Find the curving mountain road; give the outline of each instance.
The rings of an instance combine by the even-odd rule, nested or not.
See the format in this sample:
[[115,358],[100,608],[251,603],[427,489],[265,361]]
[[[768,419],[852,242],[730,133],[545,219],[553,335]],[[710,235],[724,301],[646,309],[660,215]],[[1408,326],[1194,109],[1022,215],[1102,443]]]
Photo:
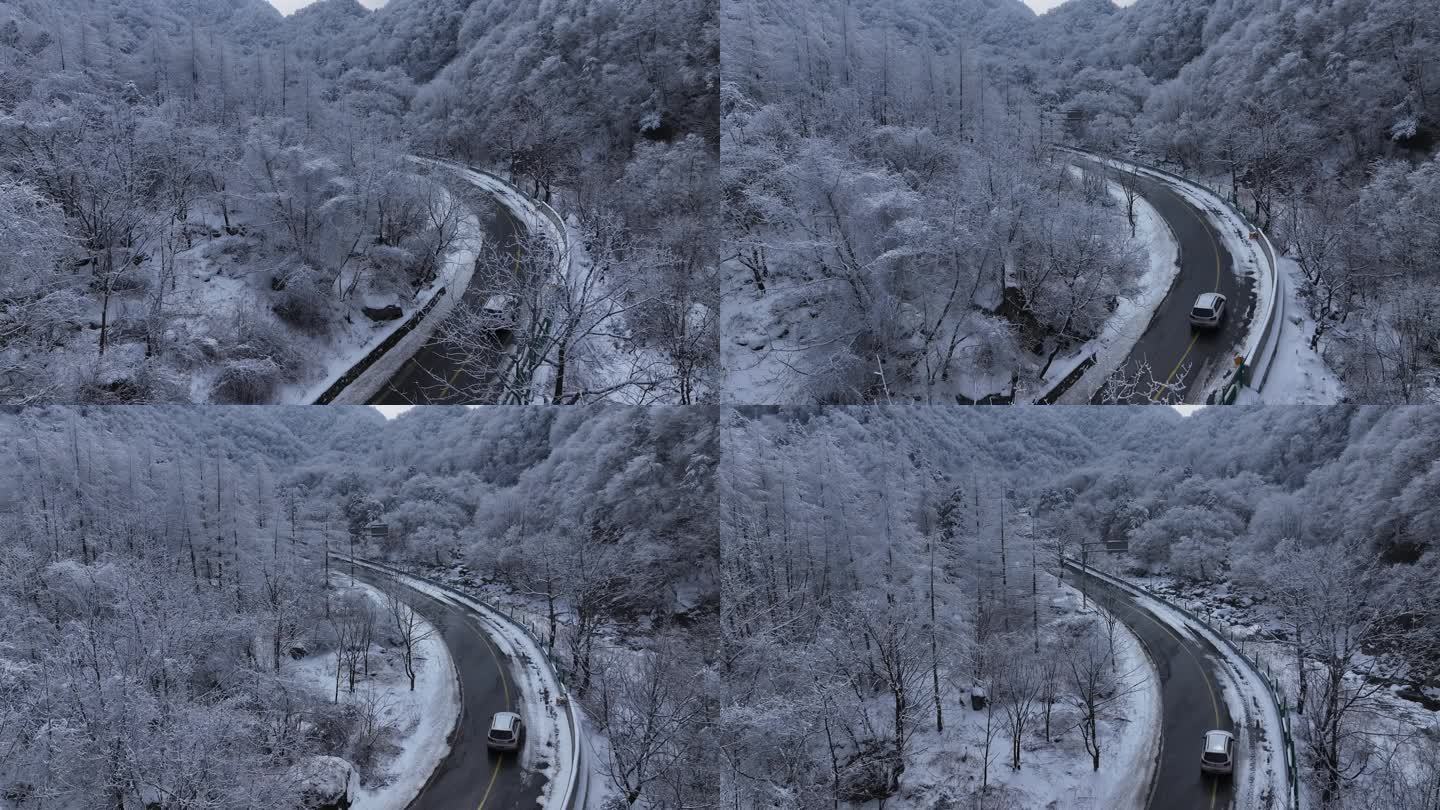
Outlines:
[[546,777],[524,770],[516,754],[492,754],[485,743],[491,714],[501,710],[519,711],[520,691],[510,680],[510,663],[491,642],[478,618],[463,608],[434,599],[377,570],[355,566],[355,578],[402,597],[435,626],[450,651],[461,681],[462,714],[448,755],[408,810],[535,810]]
[[[474,404],[474,398],[459,392],[473,392],[486,381],[474,377],[455,359],[464,353],[446,344],[438,332],[409,359],[367,404]],[[519,240],[524,236],[524,228],[500,200],[493,200],[488,216],[482,215],[485,241],[499,249],[518,251]],[[461,300],[467,310],[476,311],[496,289],[477,274],[467,288]]]
[[[1197,402],[1203,393],[1201,387],[1215,370],[1233,364],[1233,355],[1242,342],[1255,300],[1254,283],[1237,277],[1231,257],[1212,224],[1203,213],[1161,181],[1140,174],[1136,176],[1141,194],[1167,222],[1179,244],[1181,270],[1172,288],[1156,311],[1147,329],[1131,351],[1121,370],[1131,376],[1147,361],[1151,375],[1168,389],[1183,384],[1185,402]],[[1206,331],[1192,329],[1187,316],[1198,294],[1217,291],[1227,298],[1227,314],[1221,329]],[[1115,171],[1099,163],[1071,153],[1067,157],[1087,171]],[[1143,394],[1128,404],[1142,404],[1149,401]],[[1092,403],[1104,404],[1098,391]]]
[[[1163,704],[1161,749],[1149,810],[1217,810],[1233,806],[1234,788],[1231,778],[1216,778],[1202,773],[1199,768],[1203,734],[1211,729],[1235,730],[1220,685],[1220,654],[1207,640],[1166,627],[1127,592],[1067,564],[1078,581],[1083,581],[1087,592],[1108,608],[1140,638],[1158,670]],[[1237,760],[1244,760],[1237,750]]]

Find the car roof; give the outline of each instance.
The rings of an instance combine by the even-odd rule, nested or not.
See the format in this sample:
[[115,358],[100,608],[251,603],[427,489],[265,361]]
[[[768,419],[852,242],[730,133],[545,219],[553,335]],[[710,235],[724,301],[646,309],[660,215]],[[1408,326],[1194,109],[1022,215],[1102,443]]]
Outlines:
[[1233,735],[1228,732],[1221,730],[1213,730],[1206,733],[1205,738],[1205,748],[1206,752],[1223,753],[1227,751],[1228,742],[1233,739]]
[[497,712],[492,719],[491,728],[498,730],[508,730],[512,729],[519,723],[520,719],[518,714],[511,712]]
[[1213,292],[1207,292],[1198,296],[1195,302],[1195,307],[1199,307],[1214,308],[1217,302],[1224,301],[1224,296]]

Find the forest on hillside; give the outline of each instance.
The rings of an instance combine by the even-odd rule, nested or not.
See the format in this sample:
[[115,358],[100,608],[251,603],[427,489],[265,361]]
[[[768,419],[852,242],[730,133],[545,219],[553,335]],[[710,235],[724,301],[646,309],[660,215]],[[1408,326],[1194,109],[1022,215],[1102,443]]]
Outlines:
[[[987,409],[872,406],[864,408],[749,409],[728,415],[721,440],[727,460],[721,471],[722,611],[729,700],[724,712],[727,799],[813,806],[887,798],[906,804],[1036,802],[1034,781],[996,776],[1011,763],[1007,740],[1020,740],[1013,771],[1040,768],[1047,785],[1085,756],[1086,717],[1107,718],[1072,675],[1085,672],[1093,639],[1114,633],[1100,615],[1070,613],[1059,598],[1073,578],[1059,566],[1064,555],[1150,581],[1234,619],[1284,676],[1290,702],[1307,708],[1296,719],[1302,780],[1324,806],[1341,808],[1424,807],[1439,772],[1440,717],[1391,693],[1401,683],[1414,695],[1440,693],[1440,602],[1432,585],[1440,571],[1435,535],[1440,424],[1430,408],[1211,408],[1185,418],[1169,409],[1107,407]],[[969,707],[977,683],[999,704],[991,725]],[[1051,770],[1044,763],[1068,750],[1081,759]],[[1134,679],[1119,678],[1104,687],[1112,695],[1135,688]]]
[[1320,326],[1315,338],[1355,401],[1385,403],[1433,401],[1440,364],[1440,333],[1431,314],[1440,298],[1433,272],[1440,249],[1440,59],[1440,22],[1425,0],[1361,0],[1250,2],[1243,0],[1142,0],[1123,10],[1104,0],[1075,0],[1036,20],[1032,43],[1019,58],[1022,70],[1050,105],[1084,113],[1080,141],[1107,152],[1139,154],[1202,178],[1232,195],[1300,266],[1305,304]]
[[1048,112],[1036,90],[1015,81],[1016,61],[1004,47],[986,42],[1033,23],[1033,15],[1018,1],[949,3],[830,0],[797,7],[763,0],[728,0],[721,6],[724,37],[722,115],[727,379],[737,402],[971,401],[1036,389],[1058,354],[1098,337],[1119,296],[1131,295],[1148,257],[1102,178],[1077,179],[1050,158]]
[[1425,0],[1279,0],[1139,0],[1122,8],[1107,0],[1073,0],[1039,16],[1017,0],[833,1],[797,7],[765,0],[727,0],[722,4],[725,233],[726,369],[741,402],[864,400],[978,397],[1034,385],[1058,352],[1089,340],[1138,273],[1122,235],[1125,221],[1103,189],[1075,187],[1049,154],[1049,143],[1066,140],[1112,155],[1160,164],[1219,189],[1250,215],[1298,265],[1297,287],[1315,327],[1305,335],[1339,375],[1352,402],[1430,402],[1440,387],[1440,338],[1435,319],[1440,117],[1440,24]]
[[[694,691],[709,680],[718,604],[718,554],[713,501],[717,435],[713,414],[701,409],[422,409],[389,422],[372,408],[93,408],[35,407],[0,415],[0,611],[7,617],[0,636],[0,797],[27,806],[299,806],[307,767],[322,757],[341,757],[371,785],[397,731],[359,702],[346,701],[306,680],[308,660],[352,643],[347,617],[367,615],[334,585],[344,552],[464,567],[468,581],[492,588],[486,596],[550,606],[546,639],[574,693],[612,745],[598,766],[637,807],[692,806],[710,745],[707,711],[690,712],[658,741],[611,720],[634,715],[657,684],[703,708]],[[382,548],[366,545],[365,527],[379,521],[392,525],[395,542]]]
[[[547,281],[538,295],[557,313],[583,312],[554,328],[544,362],[564,370],[566,355],[619,366],[605,353],[644,358],[631,379],[581,384],[568,400],[596,400],[633,381],[661,402],[713,399],[716,344],[712,183],[719,150],[713,115],[719,35],[702,2],[657,12],[652,2],[591,7],[575,0],[523,5],[400,0],[372,13],[352,0],[326,0],[285,18],[264,0],[145,0],[141,3],[17,0],[0,6],[0,243],[0,300],[6,302],[0,344],[0,397],[9,402],[296,402],[352,362],[375,328],[363,310],[416,309],[432,294],[475,206],[468,186],[442,170],[433,176],[406,159],[417,152],[457,159],[499,171],[570,218],[586,278]],[[518,245],[492,245],[480,257],[479,278],[503,275]],[[536,246],[536,266],[552,261]],[[537,401],[566,399],[535,391]]]

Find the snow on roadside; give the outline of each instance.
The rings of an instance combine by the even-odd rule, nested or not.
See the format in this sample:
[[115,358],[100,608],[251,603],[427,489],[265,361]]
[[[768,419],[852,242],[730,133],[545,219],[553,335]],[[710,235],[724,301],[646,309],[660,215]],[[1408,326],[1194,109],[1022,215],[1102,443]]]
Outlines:
[[[1039,741],[1027,734],[1019,772],[1008,767],[1008,733],[1001,729],[990,750],[989,781],[992,798],[1002,806],[1080,810],[1142,810],[1146,805],[1158,758],[1157,742],[1161,740],[1161,699],[1158,674],[1138,638],[1122,623],[1117,624],[1116,671],[1135,674],[1129,679],[1140,687],[1114,706],[1113,718],[1102,718],[1100,732],[1102,755],[1100,771],[1095,771],[1075,727],[1076,711],[1061,701],[1054,706],[1050,741]],[[902,792],[894,798],[898,807],[968,806],[964,798],[978,793],[983,756],[985,712],[972,710],[965,699],[957,706],[947,705],[944,733],[928,728],[913,735],[914,761],[908,765],[902,779]],[[1093,602],[1082,610],[1080,593],[1066,583],[1051,600],[1051,611],[1067,616],[1096,615]],[[1003,726],[1003,714],[997,710],[994,722]],[[1039,729],[1040,718],[1031,718],[1031,727]]]
[[[1145,673],[1144,681],[1135,692],[1117,705],[1116,710],[1124,719],[1107,730],[1109,738],[1101,742],[1110,763],[1108,769],[1102,759],[1102,771],[1093,774],[1096,802],[1093,807],[1120,810],[1131,807],[1140,810],[1146,807],[1160,756],[1159,746],[1162,740],[1162,698],[1158,670],[1139,638],[1122,622],[1117,622],[1116,669],[1122,673]],[[1074,607],[1079,592],[1067,583],[1064,589],[1070,605]],[[1092,601],[1089,608],[1100,610]],[[1115,767],[1124,762],[1125,768]]]
[[[1232,269],[1239,281],[1252,281],[1255,302],[1244,337],[1234,349],[1239,355],[1257,339],[1265,324],[1259,320],[1265,311],[1265,302],[1277,296],[1276,281],[1265,271],[1268,261],[1260,242],[1249,238],[1251,226],[1213,192],[1191,182],[1178,182],[1172,177],[1148,167],[1085,153],[1093,160],[1115,167],[1133,171],[1163,183],[1197,210],[1205,214],[1232,258]],[[1220,389],[1225,380],[1213,372],[1202,385],[1192,386],[1186,397],[1186,401],[1204,401],[1209,394]],[[1220,371],[1229,369],[1223,365]]]
[[568,694],[562,690],[547,659],[537,643],[519,626],[488,605],[420,578],[388,569],[376,569],[437,600],[466,608],[477,614],[488,637],[509,663],[513,681],[523,696],[521,711],[530,741],[522,755],[521,764],[527,771],[539,773],[546,777],[541,796],[541,806],[547,810],[566,810],[567,783],[576,777],[571,767],[576,758],[576,740],[559,699],[568,700]]
[[572,707],[584,749],[582,760],[585,765],[585,772],[577,785],[577,792],[584,797],[584,803],[576,805],[576,810],[603,810],[614,806],[614,801],[620,800],[621,793],[612,783],[604,768],[610,757],[610,744],[608,738],[591,723],[577,702]]
[[[469,283],[480,248],[483,233],[477,214],[469,212],[460,222],[451,249],[435,279],[416,293],[412,301],[414,308],[399,319],[372,327],[364,340],[325,358],[323,374],[303,385],[287,386],[280,398],[281,404],[311,404],[346,373],[404,325],[414,311],[424,307],[445,287],[446,295],[417,326],[340,393],[333,404],[363,404],[375,395],[424,344],[463,294]],[[444,205],[458,204],[449,191],[437,184],[437,189],[445,198]]]
[[1132,585],[1129,589],[1146,610],[1174,631],[1207,641],[1219,651],[1221,667],[1216,670],[1222,678],[1221,687],[1234,724],[1238,747],[1242,753],[1239,768],[1233,779],[1237,807],[1252,808],[1283,805],[1290,789],[1283,747],[1283,727],[1279,713],[1262,678],[1249,663],[1236,654],[1213,630],[1196,622],[1168,603]]
[[[372,678],[358,688],[353,696],[342,685],[340,701],[358,703],[374,700],[383,723],[396,728],[399,751],[382,766],[380,773],[362,774],[362,784],[352,798],[354,810],[403,810],[418,794],[450,751],[449,736],[461,714],[459,678],[445,643],[430,624],[422,620],[422,631],[433,635],[418,644],[415,651],[416,683],[412,693],[398,650],[372,652]],[[333,700],[335,684],[334,652],[302,660],[293,675],[312,689]],[[384,592],[336,572],[331,580],[364,593],[380,613],[378,639],[387,638],[383,612],[387,610]]]
[[[453,245],[437,278],[416,301],[421,308],[434,296],[440,287],[446,287],[446,294],[420,323],[333,399],[333,404],[365,404],[385,387],[411,357],[423,347],[462,298],[470,282],[483,240],[483,230],[477,214],[471,211],[460,222]],[[323,383],[310,387],[298,401],[310,403],[365,356],[397,330],[406,319],[394,321],[394,327],[383,330],[360,351],[332,362]],[[448,202],[450,194],[442,188]],[[415,162],[425,162],[412,157]]]
[[[1146,248],[1149,260],[1146,268],[1137,282],[1138,290],[1134,297],[1119,297],[1117,309],[1109,316],[1099,336],[1086,344],[1076,354],[1070,369],[1092,350],[1096,352],[1096,362],[1057,400],[1057,404],[1087,404],[1110,376],[1123,365],[1133,348],[1148,328],[1155,312],[1169,293],[1180,273],[1178,241],[1166,221],[1148,201],[1139,196],[1136,201],[1136,225],[1134,242]],[[1047,390],[1070,372],[1052,368],[1041,389]],[[1107,185],[1110,195],[1124,205],[1124,193],[1117,182],[1111,181]]]
[[1344,398],[1343,385],[1318,352],[1310,348],[1309,341],[1317,325],[1298,295],[1303,280],[1299,266],[1292,258],[1280,258],[1281,291],[1286,300],[1278,347],[1263,391],[1259,395],[1247,388],[1241,395],[1241,402],[1259,401],[1269,404],[1332,404]]

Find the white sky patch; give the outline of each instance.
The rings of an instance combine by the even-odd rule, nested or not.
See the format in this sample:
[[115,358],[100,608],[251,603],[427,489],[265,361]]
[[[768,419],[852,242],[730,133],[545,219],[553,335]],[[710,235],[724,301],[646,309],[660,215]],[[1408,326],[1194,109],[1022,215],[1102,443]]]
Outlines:
[[[270,0],[271,4],[273,5],[284,14],[288,15],[303,7],[310,5],[318,0]],[[362,5],[368,8],[373,9],[378,8],[386,4],[387,0],[358,0]]]
[[[392,420],[396,418],[401,414],[416,407],[415,405],[373,405],[374,408],[379,411],[388,419]],[[463,407],[472,408],[476,408],[481,406],[475,405],[466,405]]]
[[[1037,13],[1044,13],[1061,5],[1068,0],[1023,0],[1029,6]],[[1117,6],[1131,6],[1136,0],[1112,0]],[[284,0],[272,0],[272,2],[281,2]]]
[[1199,410],[1208,406],[1201,404],[1190,405],[1180,404],[1170,405],[1183,416],[1191,416]]

